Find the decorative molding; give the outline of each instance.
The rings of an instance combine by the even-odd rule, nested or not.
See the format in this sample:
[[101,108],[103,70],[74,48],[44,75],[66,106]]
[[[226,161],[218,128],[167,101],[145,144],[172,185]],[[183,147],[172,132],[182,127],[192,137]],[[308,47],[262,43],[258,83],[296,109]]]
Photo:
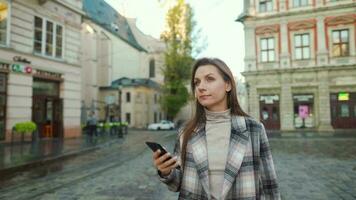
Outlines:
[[288,23],[288,30],[293,31],[307,29],[312,29],[316,27],[316,20],[314,19],[310,19],[312,20],[307,20],[294,22]]
[[274,25],[272,25],[264,26],[256,27],[256,31],[255,29],[256,35],[269,34],[278,33],[280,30],[280,25],[278,24]]
[[356,22],[356,14],[349,14],[351,15],[336,16],[326,17],[325,22],[326,25],[329,26],[333,26],[343,24],[351,24]]

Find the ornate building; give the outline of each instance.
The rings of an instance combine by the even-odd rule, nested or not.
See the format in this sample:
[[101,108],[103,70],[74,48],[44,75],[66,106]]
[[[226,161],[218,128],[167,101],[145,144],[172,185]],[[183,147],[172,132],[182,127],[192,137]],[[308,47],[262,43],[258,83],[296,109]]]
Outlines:
[[263,121],[267,129],[293,130],[300,129],[313,129],[321,131],[327,131],[338,129],[356,128],[356,20],[356,0],[244,0],[244,11],[237,20],[244,24],[246,50],[244,75],[248,86],[249,106],[249,114]]

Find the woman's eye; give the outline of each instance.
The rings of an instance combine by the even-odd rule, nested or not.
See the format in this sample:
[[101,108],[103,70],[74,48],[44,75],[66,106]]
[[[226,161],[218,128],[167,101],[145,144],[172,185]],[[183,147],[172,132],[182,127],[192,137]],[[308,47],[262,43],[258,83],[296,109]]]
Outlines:
[[207,77],[208,82],[209,81],[213,81],[215,79],[212,77]]

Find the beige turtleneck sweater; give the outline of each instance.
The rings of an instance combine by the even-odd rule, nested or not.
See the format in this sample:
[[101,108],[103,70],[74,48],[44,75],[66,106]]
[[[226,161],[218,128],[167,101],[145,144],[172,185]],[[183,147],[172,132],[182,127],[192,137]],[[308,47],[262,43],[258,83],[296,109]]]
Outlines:
[[206,134],[208,157],[209,169],[209,173],[210,191],[212,196],[216,199],[220,199],[224,177],[224,174],[229,145],[231,130],[231,116],[230,109],[220,112],[212,112],[205,109],[206,117]]

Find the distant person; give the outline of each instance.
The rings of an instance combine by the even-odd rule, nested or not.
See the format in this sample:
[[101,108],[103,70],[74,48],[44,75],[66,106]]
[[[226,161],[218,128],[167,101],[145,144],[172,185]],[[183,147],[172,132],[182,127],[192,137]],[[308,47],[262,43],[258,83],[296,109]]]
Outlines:
[[87,120],[88,131],[88,135],[91,137],[95,135],[96,137],[97,135],[97,118],[94,111],[91,111]]
[[171,156],[167,153],[161,156],[159,150],[153,154],[154,165],[157,169],[160,180],[167,185],[170,190],[179,192],[179,199],[227,199],[231,200],[244,199],[280,199],[279,189],[269,144],[263,124],[248,116],[241,108],[238,102],[235,82],[231,71],[223,61],[215,58],[203,58],[196,61],[192,71],[191,88],[195,95],[196,101],[195,115],[179,132],[172,158],[165,160]]

